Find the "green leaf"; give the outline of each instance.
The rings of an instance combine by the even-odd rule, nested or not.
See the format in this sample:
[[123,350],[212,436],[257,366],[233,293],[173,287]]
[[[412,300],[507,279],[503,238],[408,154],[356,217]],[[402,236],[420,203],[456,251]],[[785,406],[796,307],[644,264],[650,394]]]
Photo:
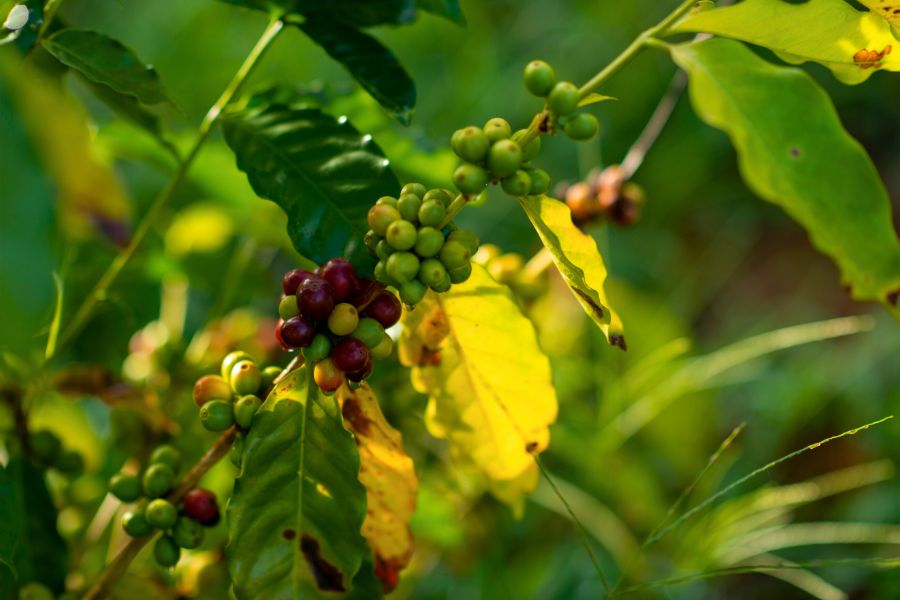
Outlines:
[[460,25],[466,25],[466,20],[464,16],[458,0],[417,0],[416,4],[420,9],[433,14],[444,17]]
[[339,120],[318,110],[295,105],[263,104],[228,116],[224,121],[225,139],[236,155],[238,167],[247,174],[252,187],[259,196],[276,202],[288,214],[288,233],[299,253],[318,263],[340,256],[349,257],[364,275],[371,274],[375,263],[362,241],[367,229],[367,211],[380,196],[397,194],[400,186],[380,148],[367,136],[363,136],[344,118]]
[[266,11],[272,14],[282,14],[289,15],[298,14],[310,17],[325,17],[339,20],[358,27],[366,27],[387,24],[402,24],[411,22],[415,16],[415,0],[331,0],[327,2],[320,0],[221,0],[228,3],[256,10]]
[[157,73],[152,67],[142,63],[132,51],[119,42],[100,33],[85,30],[71,29],[63,29],[43,41],[44,48],[64,64],[79,72],[91,80],[110,87],[117,92],[135,97],[144,104],[155,104],[170,101]]
[[592,92],[590,93],[579,101],[578,106],[579,108],[602,102],[608,101],[612,101],[617,100],[617,98]]
[[0,564],[10,568],[15,575],[14,554],[21,541],[21,530],[17,527],[8,525],[18,523],[20,518],[20,505],[15,486],[10,474],[10,468],[0,469],[0,521],[6,525],[0,529]]
[[529,196],[519,201],[562,276],[585,311],[603,332],[610,344],[626,349],[621,320],[611,307],[604,288],[607,270],[594,239],[585,234],[573,224],[571,212],[565,203],[546,196]]
[[360,462],[353,436],[344,427],[336,398],[322,395],[315,386],[310,394],[311,377],[304,367],[289,374],[271,393],[255,417],[251,428],[244,441],[242,468],[228,506],[229,541],[225,552],[237,600],[269,598],[316,598],[324,595],[317,592],[345,592],[351,589],[354,577],[370,552],[360,532],[366,512],[366,490],[358,479]]
[[334,59],[342,64],[364,89],[403,124],[409,124],[416,101],[416,91],[414,83],[392,52],[378,41],[362,31],[329,18],[314,17],[298,25],[311,39],[319,45]]
[[900,27],[900,3],[895,0],[858,0],[860,3],[879,15],[895,26]]
[[782,0],[746,0],[734,5],[692,13],[673,28],[672,32],[705,32],[736,39],[769,48],[777,52],[782,59],[795,64],[810,61],[818,62],[830,69],[839,80],[849,84],[855,84],[864,81],[878,69],[900,72],[900,52],[891,52],[899,44],[888,23],[875,13],[857,11],[844,0],[812,0],[802,3],[789,3]]
[[765,200],[778,204],[807,230],[814,245],[836,262],[855,299],[891,303],[888,298],[900,289],[900,243],[893,228],[890,203],[878,173],[862,147],[846,133],[827,94],[801,70],[772,66],[740,43],[722,39],[714,39],[671,47],[674,60],[689,74],[691,98],[696,111],[705,122],[728,133],[738,152],[741,172],[748,185]]

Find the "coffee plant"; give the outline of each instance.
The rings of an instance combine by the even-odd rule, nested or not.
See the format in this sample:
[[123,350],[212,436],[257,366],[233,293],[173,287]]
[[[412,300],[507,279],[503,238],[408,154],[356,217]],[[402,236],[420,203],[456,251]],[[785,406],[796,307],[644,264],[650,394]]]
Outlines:
[[[804,0],[683,1],[586,81],[578,81],[579,66],[536,59],[517,63],[518,88],[501,90],[510,113],[460,120],[440,148],[412,142],[416,87],[408,71],[372,28],[417,29],[422,19],[445,18],[467,36],[459,0],[225,0],[217,9],[234,26],[269,19],[255,44],[192,134],[176,128],[202,99],[173,97],[157,69],[91,19],[89,3],[72,0],[0,1],[0,107],[2,211],[0,222],[0,390],[4,406],[0,483],[0,597],[5,598],[378,598],[395,591],[401,597],[660,597],[716,577],[765,572],[819,599],[849,597],[814,570],[841,566],[868,572],[898,564],[883,554],[795,562],[774,552],[804,543],[896,543],[899,534],[891,524],[824,523],[799,532],[789,522],[793,508],[889,478],[889,463],[844,461],[799,483],[728,496],[739,487],[801,454],[846,441],[887,417],[833,436],[833,430],[743,477],[726,477],[720,463],[744,429],[736,427],[664,516],[650,499],[651,477],[628,475],[638,462],[624,445],[681,396],[700,395],[723,373],[776,350],[871,330],[872,317],[847,317],[776,330],[691,359],[678,335],[656,338],[666,306],[637,310],[642,300],[608,280],[611,225],[626,237],[666,201],[633,180],[686,86],[695,115],[731,141],[743,181],[756,196],[781,208],[835,266],[852,301],[877,303],[900,319],[900,248],[886,188],[865,149],[849,135],[819,80],[856,87],[880,72],[900,71],[900,3],[880,0]],[[545,561],[531,556],[517,581],[454,589],[434,550],[479,540],[484,554],[491,534],[471,524],[529,523],[528,499],[572,521],[578,545],[564,562],[582,564],[587,581],[536,585],[529,571]],[[621,164],[601,165],[597,141],[620,135],[614,121],[634,111],[635,98],[610,96],[613,76],[646,70],[643,55],[655,52],[681,69],[641,136]],[[322,86],[284,76],[251,77],[268,60],[302,60],[314,45],[341,66],[360,89]],[[550,427],[568,410],[573,424],[559,424],[559,452],[615,497],[620,515],[552,473]],[[201,197],[235,198],[242,235]],[[579,157],[579,178],[556,176],[559,154]],[[177,3],[155,7],[162,25],[182,18],[189,10]],[[692,170],[690,145],[672,156],[674,177]],[[599,417],[568,399],[595,388]],[[497,230],[518,219],[534,230],[516,240]],[[134,307],[163,290],[158,319]],[[216,41],[236,53],[244,41],[223,28]],[[181,77],[207,79],[186,52]],[[706,414],[675,427],[707,433]],[[631,364],[594,341],[642,358]],[[626,521],[651,532],[637,544]],[[502,214],[493,229],[479,225],[487,214]],[[413,533],[424,535],[426,558],[417,551]],[[665,537],[665,560],[649,553]],[[265,288],[265,303],[255,303],[250,289]],[[720,479],[719,489],[706,487],[707,470]],[[824,66],[815,78],[796,64]],[[708,497],[687,506],[695,489]],[[239,194],[248,183],[258,201]],[[151,32],[169,42],[166,26]],[[134,205],[143,212],[131,229]]]

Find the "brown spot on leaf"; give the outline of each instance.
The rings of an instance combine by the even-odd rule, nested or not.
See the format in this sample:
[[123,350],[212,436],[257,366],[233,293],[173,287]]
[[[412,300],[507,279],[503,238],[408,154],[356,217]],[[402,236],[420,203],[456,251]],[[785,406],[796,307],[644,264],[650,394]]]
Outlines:
[[604,313],[601,307],[588,294],[577,288],[571,288],[582,300],[588,304],[595,313],[597,318],[603,318]]
[[422,356],[421,357],[419,366],[440,366],[442,359],[440,351],[433,351],[426,348],[423,348]]
[[627,344],[625,339],[623,335],[619,334],[610,334],[609,341],[611,345],[619,348],[624,351],[627,351]]
[[283,529],[282,536],[285,540],[291,540],[295,539],[296,535],[296,531],[294,529],[288,528],[284,530]]
[[344,418],[350,425],[354,433],[361,435],[368,435],[371,423],[365,416],[360,407],[356,398],[351,395],[347,395],[344,400],[342,407],[342,414]]
[[864,48],[856,52],[853,57],[854,62],[862,69],[874,68],[876,69],[882,67],[881,63],[885,56],[891,53],[892,49],[892,45],[887,45],[882,51],[870,50]]
[[897,307],[900,307],[900,288],[887,294],[886,298],[889,305]]
[[533,441],[532,442],[528,442],[525,447],[526,452],[531,453],[535,452],[536,451],[538,447],[538,443]]
[[799,148],[795,147],[790,148],[790,153],[791,157],[795,158],[799,157],[801,153],[800,152]]
[[344,592],[346,590],[343,584],[343,576],[336,567],[325,560],[320,553],[320,546],[318,541],[308,535],[302,535],[300,542],[300,550],[305,558],[316,581],[317,587],[323,591],[329,591]]

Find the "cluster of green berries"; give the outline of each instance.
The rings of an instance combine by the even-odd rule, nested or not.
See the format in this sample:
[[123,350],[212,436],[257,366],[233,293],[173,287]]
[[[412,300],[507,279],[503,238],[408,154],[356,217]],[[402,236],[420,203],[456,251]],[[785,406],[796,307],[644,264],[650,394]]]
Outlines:
[[534,95],[546,99],[546,108],[550,111],[555,123],[562,125],[564,131],[568,137],[576,141],[590,140],[599,132],[599,123],[595,116],[588,113],[577,113],[581,103],[581,95],[576,85],[568,81],[558,81],[554,70],[547,62],[535,60],[527,64],[524,71],[524,80],[526,88]]
[[253,418],[260,407],[266,391],[272,384],[281,371],[281,367],[271,366],[260,369],[251,356],[245,352],[235,351],[225,357],[221,365],[221,375],[204,375],[196,381],[193,391],[194,402],[199,408],[199,414],[202,425],[209,431],[218,432],[225,431],[234,424],[244,430],[249,429]]
[[403,309],[395,295],[378,282],[359,277],[353,265],[346,259],[331,259],[315,271],[295,269],[285,274],[282,280],[283,295],[279,304],[280,320],[276,328],[276,339],[286,349],[301,350],[307,364],[312,368],[317,386],[326,394],[334,393],[346,380],[352,385],[358,385],[371,374],[375,360],[387,358],[393,352],[393,339],[384,331],[399,321]]
[[381,197],[368,213],[369,230],[365,237],[366,247],[379,259],[374,270],[376,279],[399,290],[401,301],[412,308],[421,301],[429,288],[437,292],[446,292],[454,284],[465,282],[471,275],[472,269],[470,259],[480,243],[477,235],[470,231],[459,229],[447,219],[447,212],[454,200],[453,195],[446,190],[438,189],[427,190],[421,183],[409,183],[402,188],[399,198]]
[[525,269],[525,261],[521,254],[513,253],[503,253],[499,247],[491,244],[486,244],[481,246],[479,250],[473,258],[473,261],[485,267],[488,273],[499,283],[509,286],[517,298],[523,301],[531,301],[541,296],[546,289],[547,283],[544,277],[540,276],[535,277],[528,274]]
[[135,507],[123,516],[122,523],[124,531],[132,537],[144,537],[158,531],[164,532],[155,543],[153,553],[157,562],[164,567],[174,566],[179,560],[181,548],[192,549],[199,547],[203,540],[205,527],[212,527],[220,521],[220,515],[215,495],[209,490],[196,488],[187,492],[178,506],[165,497],[173,490],[181,463],[180,453],[170,445],[161,445],[152,452],[146,467],[141,474],[119,473],[112,477],[109,484],[110,492],[124,503],[136,503]]
[[80,475],[84,468],[84,462],[82,456],[76,451],[64,448],[61,441],[55,434],[48,430],[38,430],[29,435],[29,444],[32,457],[39,466],[54,469],[65,475],[72,476]]

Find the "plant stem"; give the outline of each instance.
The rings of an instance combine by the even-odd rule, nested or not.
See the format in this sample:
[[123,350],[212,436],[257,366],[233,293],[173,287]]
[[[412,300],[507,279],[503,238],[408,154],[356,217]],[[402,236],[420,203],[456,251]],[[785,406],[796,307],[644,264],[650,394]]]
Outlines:
[[442,229],[453,220],[453,219],[466,205],[468,201],[468,196],[464,194],[459,194],[452,202],[448,208],[445,216],[443,220],[436,229]]
[[233,78],[214,105],[210,108],[199,127],[195,140],[186,157],[181,160],[175,173],[170,181],[154,200],[146,212],[127,245],[115,258],[86,297],[61,335],[57,349],[69,343],[81,330],[93,314],[98,302],[105,299],[109,288],[117,278],[153,225],[163,209],[171,200],[180,184],[184,181],[189,170],[211,133],[212,129],[224,110],[236,95],[282,30],[284,24],[280,17],[272,20]]

